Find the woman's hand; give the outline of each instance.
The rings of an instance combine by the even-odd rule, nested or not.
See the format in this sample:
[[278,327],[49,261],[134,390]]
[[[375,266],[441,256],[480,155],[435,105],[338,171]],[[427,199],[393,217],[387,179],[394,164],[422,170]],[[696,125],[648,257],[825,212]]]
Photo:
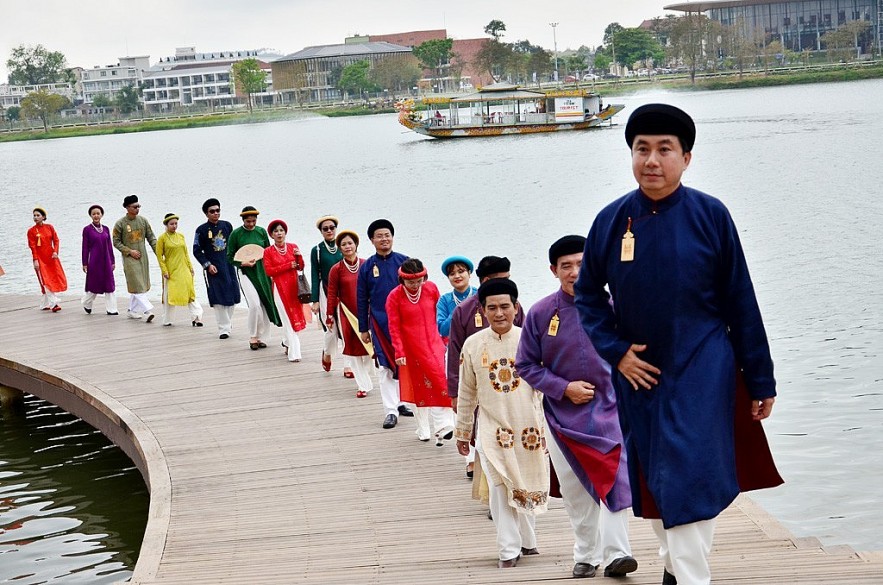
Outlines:
[[404,357],[400,357],[395,360],[395,363],[400,366],[405,366],[406,364],[406,358]]
[[82,268],[83,272],[86,273],[87,273],[87,265],[83,265]]
[[170,277],[171,276],[167,273],[163,273],[162,276],[164,279],[168,280]]

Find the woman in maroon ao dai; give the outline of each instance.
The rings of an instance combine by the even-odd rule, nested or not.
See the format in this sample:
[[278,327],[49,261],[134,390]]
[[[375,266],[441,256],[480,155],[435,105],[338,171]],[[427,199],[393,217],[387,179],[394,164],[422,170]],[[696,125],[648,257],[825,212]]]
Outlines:
[[102,293],[105,297],[105,307],[108,315],[118,315],[114,274],[115,264],[110,229],[100,223],[105,211],[97,203],[89,208],[88,213],[93,221],[82,229],[82,264],[83,270],[86,275],[85,284],[85,293],[82,299],[82,304],[86,313],[90,314],[96,297]]

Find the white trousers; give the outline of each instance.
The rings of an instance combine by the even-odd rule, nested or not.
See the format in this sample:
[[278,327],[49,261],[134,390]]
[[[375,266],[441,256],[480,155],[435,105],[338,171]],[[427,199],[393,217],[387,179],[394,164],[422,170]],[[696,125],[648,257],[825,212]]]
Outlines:
[[455,416],[451,407],[415,407],[415,421],[417,425],[416,434],[419,440],[426,440],[442,431],[446,434],[449,430],[453,430],[455,421]]
[[700,521],[665,529],[661,519],[652,519],[651,525],[660,543],[659,553],[664,562],[665,569],[676,577],[678,585],[710,585],[711,577],[708,559],[711,550],[716,519]]
[[[168,291],[164,289],[162,301],[164,310],[163,319],[163,324],[168,325],[172,324],[177,305],[170,305],[168,302]],[[191,320],[201,319],[203,312],[203,310],[200,304],[195,299],[187,304],[187,309],[188,308]]]
[[[498,551],[500,560],[509,560],[520,556],[522,548],[536,548],[535,519],[534,515],[521,514],[509,505],[507,489],[505,484],[496,485],[489,485],[489,505],[496,530]],[[480,447],[478,451],[481,461],[482,469],[489,469],[490,465]]]
[[[105,305],[107,313],[117,313],[118,311],[116,296],[115,292],[111,292],[107,293],[104,293]],[[81,302],[83,307],[92,311],[94,301],[98,293],[86,292],[83,297]]]
[[287,313],[284,308],[281,298],[274,286],[273,290],[274,298],[279,313],[283,328],[284,342],[287,347],[287,357],[290,362],[301,360],[301,348],[298,334],[293,328]]
[[328,328],[326,323],[327,307],[327,297],[321,284],[318,283],[315,285],[320,287],[319,310],[319,321],[325,328],[323,342],[324,340],[323,349],[324,353],[333,359],[339,352],[338,342],[339,336],[339,332],[336,320],[332,326]]
[[140,314],[142,313],[147,314],[151,312],[154,307],[147,297],[147,293],[130,293],[128,312],[135,314]]
[[382,366],[379,369],[378,376],[382,402],[386,415],[393,414],[398,416],[398,407],[401,403],[400,398],[399,383],[393,376],[393,370]]
[[56,293],[46,289],[46,292],[42,295],[40,305],[40,309],[51,308],[59,304],[60,299]]
[[360,356],[350,356],[344,355],[344,367],[352,371],[357,385],[358,389],[367,393],[373,390],[374,385],[370,373],[373,368],[373,361],[368,355]]
[[261,340],[266,335],[270,325],[269,317],[264,306],[261,301],[257,290],[246,275],[240,273],[240,279],[241,289],[245,298],[248,309],[247,327],[250,338]]
[[219,332],[219,334],[230,334],[232,330],[232,320],[235,308],[235,306],[231,306],[217,305],[217,304],[212,307],[214,311]]
[[558,477],[564,506],[574,532],[575,541],[573,551],[574,563],[584,563],[604,567],[616,559],[632,555],[628,537],[628,508],[612,513],[603,502],[596,502],[573,471],[559,445],[556,437],[548,436],[546,442],[548,452]]

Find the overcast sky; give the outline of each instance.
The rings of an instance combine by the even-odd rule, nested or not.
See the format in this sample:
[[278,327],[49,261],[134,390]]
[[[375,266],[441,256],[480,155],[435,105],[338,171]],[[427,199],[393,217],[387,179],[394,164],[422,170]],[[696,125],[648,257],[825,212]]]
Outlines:
[[38,44],[64,53],[70,66],[114,65],[120,56],[150,55],[151,65],[162,56],[173,55],[176,47],[195,46],[199,52],[245,49],[268,48],[287,55],[307,46],[342,43],[346,36],[447,28],[449,37],[460,39],[484,37],[483,27],[494,18],[506,23],[505,41],[527,40],[551,50],[553,46],[552,22],[556,22],[557,49],[600,45],[604,28],[613,21],[628,27],[638,26],[643,20],[664,14],[663,6],[675,0],[459,0],[428,1],[378,0],[152,0],[143,3],[126,0],[42,0],[5,2],[0,17],[0,82],[7,80],[6,62],[13,46]]

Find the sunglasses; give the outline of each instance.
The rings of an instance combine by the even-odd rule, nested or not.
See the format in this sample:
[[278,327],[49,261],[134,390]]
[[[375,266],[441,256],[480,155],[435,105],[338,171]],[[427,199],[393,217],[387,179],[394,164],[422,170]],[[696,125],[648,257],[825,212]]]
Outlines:
[[321,229],[321,231],[326,232],[331,232],[336,230],[336,226],[331,225],[333,226],[323,226]]

